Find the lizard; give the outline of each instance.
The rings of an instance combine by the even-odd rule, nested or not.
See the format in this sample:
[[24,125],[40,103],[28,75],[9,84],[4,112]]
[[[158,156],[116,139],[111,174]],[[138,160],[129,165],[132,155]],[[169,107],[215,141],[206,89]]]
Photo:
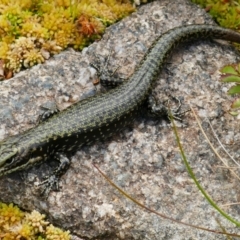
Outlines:
[[[134,73],[128,80],[105,93],[91,97],[76,103],[64,110],[55,114],[41,122],[36,126],[20,134],[11,136],[0,142],[0,176],[6,175],[16,171],[25,170],[33,165],[41,163],[47,160],[55,159],[59,161],[59,165],[52,175],[42,183],[46,185],[44,193],[48,195],[53,185],[57,184],[59,179],[69,166],[71,157],[76,151],[84,145],[90,144],[95,141],[109,137],[114,133],[119,131],[126,126],[132,123],[139,113],[143,104],[147,101],[152,102],[151,91],[154,85],[156,78],[167,58],[175,47],[181,42],[202,39],[221,39],[240,43],[240,34],[232,30],[213,25],[187,25],[171,29],[156,39],[140,64]],[[156,106],[151,109],[156,115],[160,115],[159,110]]]

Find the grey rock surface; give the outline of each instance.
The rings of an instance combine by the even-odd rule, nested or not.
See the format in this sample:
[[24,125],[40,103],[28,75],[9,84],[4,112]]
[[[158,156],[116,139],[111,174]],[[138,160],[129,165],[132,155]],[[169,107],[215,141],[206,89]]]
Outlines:
[[[189,176],[182,161],[170,124],[165,120],[158,121],[143,117],[137,120],[132,128],[128,128],[108,141],[80,149],[73,157],[70,168],[60,181],[60,190],[51,192],[47,201],[40,197],[40,189],[35,186],[54,169],[55,163],[49,162],[20,173],[15,173],[0,179],[0,201],[13,202],[27,210],[35,209],[45,214],[52,223],[63,228],[84,239],[177,239],[226,239],[226,237],[177,224],[141,209],[118,192],[99,174],[92,164],[96,164],[112,180],[132,196],[148,207],[180,221],[221,231],[216,219],[230,232],[237,232],[234,226],[222,218],[203,197]],[[113,71],[118,65],[117,76],[126,78],[130,76],[146,53],[156,37],[169,29],[186,24],[213,24],[211,18],[202,10],[187,0],[163,0],[147,4],[139,8],[137,12],[118,23],[108,28],[102,40],[93,44],[79,53],[70,49],[55,56],[45,63],[20,73],[10,80],[0,83],[0,139],[22,132],[36,125],[43,104],[55,102],[60,109],[64,109],[73,103],[96,93],[98,89],[93,85],[93,80],[97,78],[96,70],[89,65],[98,56],[103,63],[111,53],[108,71]],[[239,57],[234,49],[226,43],[214,41],[196,41],[198,42],[183,44],[177,48],[159,76],[154,92],[159,101],[166,100],[170,94],[182,100],[184,109],[192,106],[203,122],[203,127],[218,150],[219,146],[205,119],[209,119],[219,138],[236,160],[239,156],[239,123],[228,112],[231,100],[226,93],[228,87],[219,82],[219,68],[227,64],[239,61]],[[219,205],[236,219],[240,220],[239,213],[240,209],[238,205],[228,205],[239,201],[240,192],[238,180],[226,169],[221,167],[222,163],[213,153],[199,129],[192,113],[187,113],[184,117],[184,123],[178,129],[187,157],[198,179],[206,190]]]

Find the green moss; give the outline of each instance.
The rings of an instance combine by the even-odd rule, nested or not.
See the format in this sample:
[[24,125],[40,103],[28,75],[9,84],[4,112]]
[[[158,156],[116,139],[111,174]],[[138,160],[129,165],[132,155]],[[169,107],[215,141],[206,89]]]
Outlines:
[[14,240],[18,239],[25,240],[70,240],[70,235],[69,231],[64,231],[54,226],[45,220],[45,215],[41,214],[35,210],[30,213],[22,212],[18,207],[11,204],[8,205],[0,202],[0,240]]
[[68,0],[48,0],[42,1],[32,0],[0,0],[0,62],[5,63],[0,66],[5,73],[12,72],[17,72],[24,68],[30,67],[35,64],[44,62],[50,55],[55,54],[69,46],[79,50],[101,36],[107,26],[121,19],[135,10],[130,0],[78,0],[74,1]]
[[192,2],[199,4],[208,11],[211,16],[222,26],[227,28],[231,28],[236,30],[240,30],[240,14],[239,16],[240,10],[240,5],[239,1],[229,0],[192,0]]

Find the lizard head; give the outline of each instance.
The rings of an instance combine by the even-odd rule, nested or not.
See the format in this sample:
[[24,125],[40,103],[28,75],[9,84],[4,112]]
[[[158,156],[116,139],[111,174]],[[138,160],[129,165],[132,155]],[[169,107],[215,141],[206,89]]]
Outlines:
[[24,145],[23,136],[17,135],[10,137],[0,143],[0,176],[6,175],[16,171],[22,170],[32,166],[36,164],[43,159],[41,156],[33,156],[33,148],[29,145],[25,143]]

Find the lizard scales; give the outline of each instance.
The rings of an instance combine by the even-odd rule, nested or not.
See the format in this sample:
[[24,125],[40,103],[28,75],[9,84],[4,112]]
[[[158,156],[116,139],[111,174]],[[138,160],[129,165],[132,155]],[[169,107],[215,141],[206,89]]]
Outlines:
[[205,39],[214,38],[227,40],[240,43],[240,34],[228,29],[210,25],[189,25],[172,29],[168,31],[156,40],[136,71],[129,79],[119,86],[103,94],[89,98],[75,104],[61,112],[44,121],[37,126],[18,135],[12,136],[7,138],[0,143],[0,176],[8,174],[12,172],[25,169],[39,162],[53,158],[59,153],[69,157],[80,147],[93,141],[110,136],[113,132],[117,132],[125,126],[133,121],[141,106],[146,100],[150,92],[157,75],[166,59],[175,46],[182,42],[197,39]]

